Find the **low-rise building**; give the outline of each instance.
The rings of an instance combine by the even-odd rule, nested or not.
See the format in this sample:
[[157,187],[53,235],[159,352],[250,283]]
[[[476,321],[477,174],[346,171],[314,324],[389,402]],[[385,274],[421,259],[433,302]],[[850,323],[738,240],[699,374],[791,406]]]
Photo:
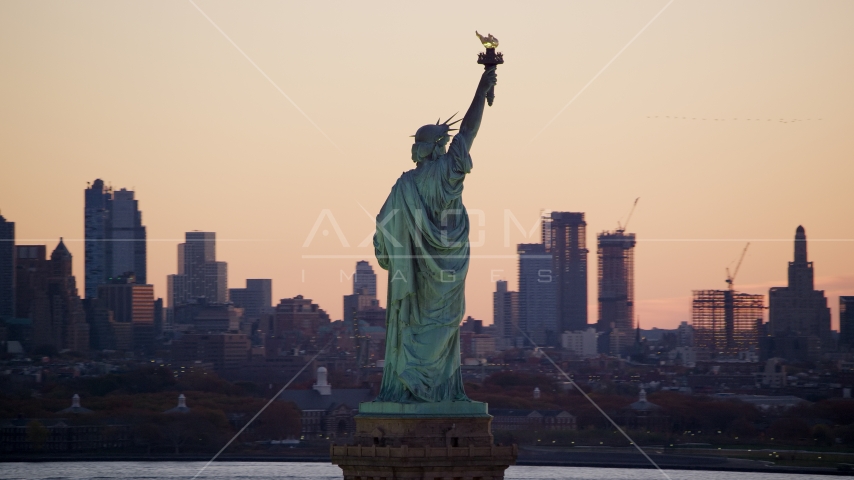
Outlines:
[[679,346],[668,352],[668,358],[671,364],[692,368],[696,366],[697,360],[697,352],[694,347],[686,346]]
[[537,410],[515,409],[490,409],[490,413],[493,417],[492,425],[492,429],[497,431],[504,430],[576,430],[577,424],[576,417],[565,411],[559,410]]
[[787,386],[787,380],[786,369],[782,359],[777,357],[766,360],[763,371],[759,375],[762,386],[770,388],[781,388]]
[[638,400],[622,410],[619,415],[620,423],[624,426],[629,429],[653,431],[669,431],[670,427],[670,418],[663,413],[663,409],[660,406],[648,401],[645,389],[641,388]]
[[305,438],[317,437],[338,438],[351,436],[355,431],[355,416],[358,412],[359,404],[373,400],[373,395],[370,389],[333,389],[327,380],[327,371],[325,367],[318,367],[317,372],[317,378],[312,390],[286,390],[279,395],[278,400],[294,403],[301,412],[301,433]]
[[490,335],[484,334],[475,334],[471,336],[471,345],[470,350],[472,355],[476,358],[483,358],[496,352],[496,339]]
[[572,352],[582,358],[595,357],[597,354],[598,337],[599,335],[593,327],[591,327],[585,330],[572,332],[563,332],[561,340],[562,348]]
[[186,334],[174,341],[172,346],[173,364],[192,364],[198,361],[212,363],[215,371],[219,373],[227,373],[235,371],[248,363],[251,346],[251,342],[247,336],[242,334],[223,333],[225,334]]
[[19,453],[31,452],[54,453],[119,450],[129,448],[132,444],[131,430],[129,425],[115,424],[80,424],[65,418],[37,419],[20,418],[8,420],[0,420],[0,452],[9,453]]
[[724,398],[730,398],[751,404],[763,411],[772,410],[782,411],[787,410],[801,404],[807,404],[812,403],[799,397],[788,395],[730,395]]

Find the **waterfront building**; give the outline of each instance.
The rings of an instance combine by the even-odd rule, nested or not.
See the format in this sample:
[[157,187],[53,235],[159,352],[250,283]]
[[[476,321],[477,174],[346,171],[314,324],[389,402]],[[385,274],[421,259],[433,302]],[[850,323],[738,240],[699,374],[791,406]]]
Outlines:
[[516,430],[535,431],[551,430],[570,431],[578,429],[576,417],[565,411],[557,410],[500,409],[491,408],[489,413],[493,416],[491,428],[496,431],[512,431]]

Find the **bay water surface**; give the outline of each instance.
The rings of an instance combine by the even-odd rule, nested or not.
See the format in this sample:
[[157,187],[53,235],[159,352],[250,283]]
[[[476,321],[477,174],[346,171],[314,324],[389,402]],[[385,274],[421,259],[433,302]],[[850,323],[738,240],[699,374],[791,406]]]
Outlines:
[[[206,462],[50,462],[36,463],[20,462],[0,463],[0,478],[12,480],[81,480],[85,479],[108,480],[160,480],[167,479],[190,480],[199,472]],[[202,480],[227,479],[279,480],[296,479],[327,480],[343,480],[342,472],[337,466],[323,463],[257,462],[218,462],[210,465],[197,479]],[[506,480],[668,480],[660,471],[650,469],[511,466],[506,473]],[[734,478],[741,480],[804,480],[817,478],[812,475],[674,470],[664,470],[671,480],[730,480]]]

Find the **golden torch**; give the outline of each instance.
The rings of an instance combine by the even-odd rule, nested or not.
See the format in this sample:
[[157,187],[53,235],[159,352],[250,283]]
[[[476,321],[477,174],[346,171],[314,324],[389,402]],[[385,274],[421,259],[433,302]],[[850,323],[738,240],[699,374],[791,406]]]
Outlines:
[[[476,31],[477,36],[487,51],[479,53],[477,63],[484,65],[485,70],[491,66],[496,66],[504,63],[502,52],[496,52],[495,49],[499,44],[499,40],[490,34],[484,37]],[[488,105],[492,106],[494,99],[494,87],[491,87],[486,96]]]

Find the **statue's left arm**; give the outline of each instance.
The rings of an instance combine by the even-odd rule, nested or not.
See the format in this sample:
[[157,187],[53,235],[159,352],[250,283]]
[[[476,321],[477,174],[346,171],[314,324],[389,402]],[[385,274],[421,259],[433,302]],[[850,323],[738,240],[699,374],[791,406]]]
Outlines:
[[473,100],[462,121],[458,135],[464,137],[467,150],[470,150],[472,144],[479,130],[484,110],[486,99],[486,95],[490,88],[497,83],[496,67],[492,66],[485,70],[481,77]]

